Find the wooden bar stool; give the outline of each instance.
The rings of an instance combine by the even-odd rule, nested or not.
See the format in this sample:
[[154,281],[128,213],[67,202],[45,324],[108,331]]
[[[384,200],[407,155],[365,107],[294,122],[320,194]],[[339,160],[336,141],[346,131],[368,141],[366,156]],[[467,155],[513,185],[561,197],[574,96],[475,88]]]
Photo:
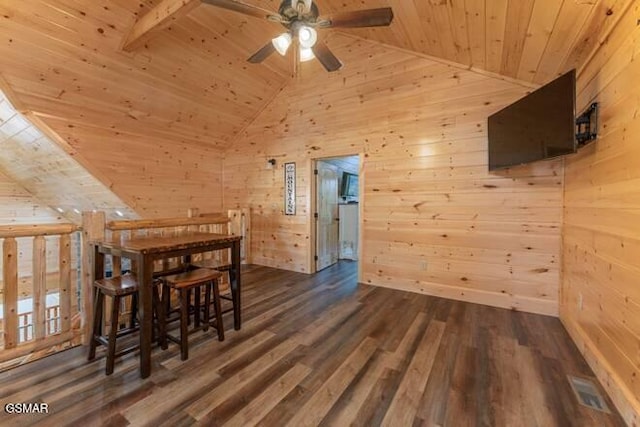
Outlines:
[[234,297],[234,291],[231,285],[235,277],[231,264],[213,259],[206,259],[208,260],[195,261],[190,263],[191,268],[204,268],[216,270],[228,274],[228,279],[229,285],[225,287],[220,286],[219,290],[221,299],[229,301],[232,303],[232,307],[222,310],[222,314],[225,314],[233,310],[235,316],[238,309]]
[[[106,362],[106,375],[113,374],[115,358],[133,351],[139,348],[138,344],[132,345],[116,352],[116,343],[117,339],[135,332],[139,329],[136,323],[139,284],[135,275],[127,274],[122,276],[97,280],[94,283],[94,315],[88,360],[95,360],[96,346],[100,344],[107,347]],[[161,347],[166,348],[166,344],[164,328],[165,324],[164,311],[160,302],[158,287],[156,282],[153,287],[153,314],[157,322]],[[118,330],[121,301],[127,297],[132,297],[131,310],[131,315],[128,328]],[[108,336],[104,336],[102,332],[104,299],[105,295],[112,297],[112,307],[110,321],[110,330]]]
[[[207,269],[197,269],[182,273],[164,277],[163,298],[163,307],[168,307],[171,289],[178,291],[180,303],[179,311],[180,329],[180,335],[179,339],[166,333],[166,338],[179,344],[181,349],[181,360],[188,360],[188,334],[199,329],[200,322],[203,322],[202,330],[207,331],[209,326],[213,326],[217,331],[219,341],[224,341],[224,330],[220,305],[219,286],[218,281],[222,274],[218,271]],[[190,311],[190,290],[195,290],[193,311],[194,315],[194,329],[188,331],[188,323]],[[199,294],[202,287],[204,287],[205,299],[203,310],[204,314],[202,320]],[[213,289],[213,301],[215,313],[215,321],[211,322],[210,317],[211,293]]]

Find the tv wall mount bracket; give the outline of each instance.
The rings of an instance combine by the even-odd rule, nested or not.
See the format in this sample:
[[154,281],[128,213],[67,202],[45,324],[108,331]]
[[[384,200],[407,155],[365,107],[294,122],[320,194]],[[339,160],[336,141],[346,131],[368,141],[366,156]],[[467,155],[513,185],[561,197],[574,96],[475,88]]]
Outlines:
[[598,128],[598,103],[594,102],[579,116],[576,119],[576,139],[578,147],[584,146],[591,142],[596,140]]

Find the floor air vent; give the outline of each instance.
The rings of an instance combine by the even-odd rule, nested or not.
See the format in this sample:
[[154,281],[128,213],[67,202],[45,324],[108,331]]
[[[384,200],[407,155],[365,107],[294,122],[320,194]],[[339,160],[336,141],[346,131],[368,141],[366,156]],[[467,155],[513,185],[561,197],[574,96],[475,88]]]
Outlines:
[[598,388],[591,380],[572,376],[568,376],[568,379],[577,397],[579,402],[583,405],[596,410],[608,413],[610,413],[610,411],[598,390]]

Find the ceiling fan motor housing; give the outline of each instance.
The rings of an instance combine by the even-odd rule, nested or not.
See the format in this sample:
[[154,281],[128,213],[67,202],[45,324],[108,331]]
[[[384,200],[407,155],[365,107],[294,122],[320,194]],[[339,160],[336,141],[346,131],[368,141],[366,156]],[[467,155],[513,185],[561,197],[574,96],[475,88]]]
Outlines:
[[316,4],[310,1],[300,0],[283,0],[279,8],[279,14],[285,18],[290,24],[296,21],[301,21],[307,23],[311,23],[315,22],[319,14]]

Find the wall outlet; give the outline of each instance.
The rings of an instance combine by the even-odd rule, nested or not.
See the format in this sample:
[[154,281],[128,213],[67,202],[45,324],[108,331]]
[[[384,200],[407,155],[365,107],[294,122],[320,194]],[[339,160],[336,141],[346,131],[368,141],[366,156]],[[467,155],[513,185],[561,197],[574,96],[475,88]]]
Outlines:
[[583,309],[583,296],[581,292],[579,293],[578,294],[577,303],[577,307],[579,311],[582,311]]
[[420,268],[422,271],[426,271],[427,269],[427,262],[426,260],[422,260],[420,263]]

